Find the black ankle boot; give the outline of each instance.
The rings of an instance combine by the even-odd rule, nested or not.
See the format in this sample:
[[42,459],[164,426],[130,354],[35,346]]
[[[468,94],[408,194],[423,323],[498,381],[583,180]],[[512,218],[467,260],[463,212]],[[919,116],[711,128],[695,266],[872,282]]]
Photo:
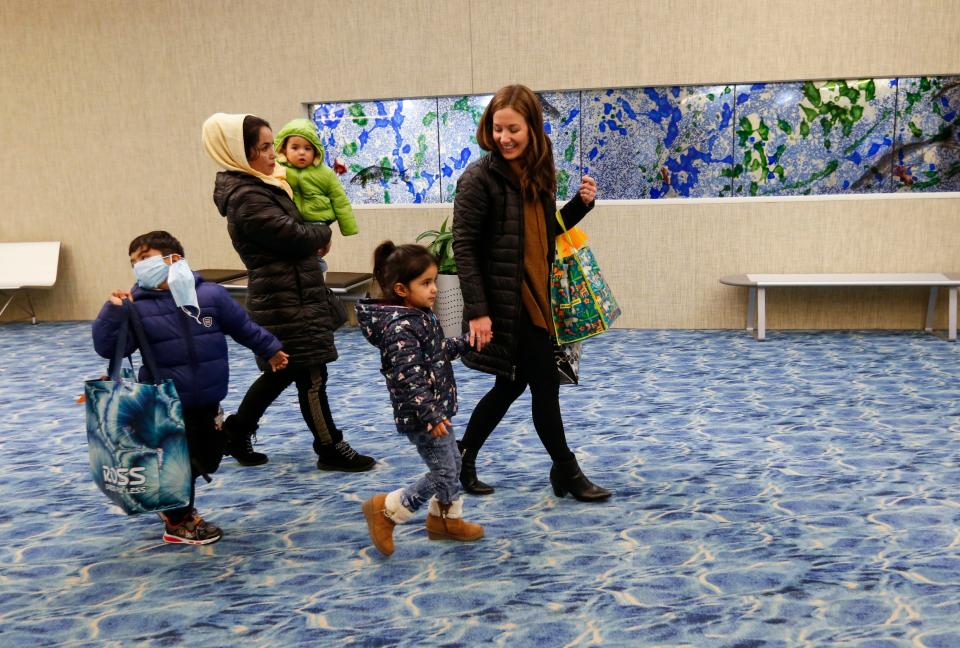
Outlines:
[[562,497],[568,492],[580,501],[599,501],[609,498],[613,493],[592,483],[582,472],[575,457],[559,462],[554,462],[550,472],[550,480],[556,497]]
[[317,468],[321,470],[351,472],[362,472],[372,469],[377,461],[372,457],[360,454],[349,445],[344,439],[336,443],[324,444],[314,444],[318,455]]
[[467,458],[467,453],[468,449],[462,445],[460,441],[456,442],[461,455],[461,468],[459,479],[464,491],[471,494],[482,495],[491,494],[496,491],[493,487],[479,480],[477,476],[475,462],[475,458]]
[[267,455],[253,451],[253,441],[257,427],[253,425],[252,429],[246,429],[238,423],[236,416],[231,415],[223,422],[223,427],[226,437],[226,454],[233,456],[240,465],[247,466],[263,465],[269,461]]

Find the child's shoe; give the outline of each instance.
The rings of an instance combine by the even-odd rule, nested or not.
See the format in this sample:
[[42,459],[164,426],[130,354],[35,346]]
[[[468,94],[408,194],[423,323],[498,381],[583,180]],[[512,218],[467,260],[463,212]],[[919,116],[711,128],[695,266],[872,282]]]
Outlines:
[[334,444],[315,444],[315,450],[318,454],[317,469],[322,470],[352,472],[360,472],[372,469],[377,461],[372,457],[360,454],[349,445],[344,439]]
[[426,527],[429,539],[436,540],[476,541],[484,536],[484,530],[482,526],[462,519],[463,501],[461,497],[446,505],[440,504],[435,496],[429,501],[429,512],[426,522]]
[[362,508],[367,524],[371,541],[378,551],[385,556],[391,556],[395,548],[393,537],[393,533],[396,523],[387,516],[385,504],[388,493],[380,493],[370,498],[363,503]]
[[412,517],[413,512],[402,505],[401,498],[404,489],[399,489],[389,493],[380,493],[367,500],[363,505],[363,510],[372,543],[384,556],[390,556],[394,551],[393,531],[396,525],[405,523]]
[[216,542],[222,538],[223,532],[216,526],[207,522],[197,513],[195,508],[177,524],[173,524],[165,514],[158,513],[164,522],[165,530],[162,538],[165,543],[178,544],[204,545]]

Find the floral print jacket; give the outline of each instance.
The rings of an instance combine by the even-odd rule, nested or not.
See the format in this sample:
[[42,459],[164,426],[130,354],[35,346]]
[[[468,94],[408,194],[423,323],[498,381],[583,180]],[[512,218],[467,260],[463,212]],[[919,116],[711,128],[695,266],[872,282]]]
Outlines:
[[467,334],[457,338],[444,338],[439,320],[433,311],[383,303],[364,298],[357,305],[358,322],[364,337],[381,351],[381,372],[385,378],[392,402],[397,430],[402,433],[426,432],[427,428],[455,415],[458,407],[455,378],[451,361],[459,357],[469,349]]

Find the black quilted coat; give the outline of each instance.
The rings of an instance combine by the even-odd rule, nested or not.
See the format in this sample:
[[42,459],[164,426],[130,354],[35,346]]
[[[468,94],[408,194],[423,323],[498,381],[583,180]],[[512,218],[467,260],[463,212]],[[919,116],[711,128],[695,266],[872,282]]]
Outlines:
[[227,218],[227,227],[233,245],[248,271],[248,290],[247,307],[254,321],[267,329],[279,339],[293,366],[310,366],[334,361],[337,357],[333,334],[334,326],[328,294],[317,258],[317,251],[331,239],[331,230],[325,225],[305,225],[294,203],[282,189],[267,184],[248,174],[234,171],[222,171],[217,174],[213,200],[221,214]]
[[[486,315],[492,318],[493,340],[480,352],[472,351],[464,357],[464,363],[471,368],[513,379],[515,375],[519,318],[522,309],[521,288],[523,277],[523,201],[519,186],[507,163],[499,154],[492,152],[470,164],[458,181],[454,206],[453,245],[464,302],[464,326],[472,319]],[[555,219],[556,202],[553,197],[543,196],[543,201],[549,252],[547,267],[552,263],[556,248],[551,244],[560,228]],[[567,228],[575,226],[594,206],[584,205],[578,194],[560,210]]]

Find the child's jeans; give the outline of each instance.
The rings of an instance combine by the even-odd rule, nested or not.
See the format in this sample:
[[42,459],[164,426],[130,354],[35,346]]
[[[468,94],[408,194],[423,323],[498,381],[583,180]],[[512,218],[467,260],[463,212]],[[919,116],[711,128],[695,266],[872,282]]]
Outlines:
[[430,471],[414,484],[404,489],[401,499],[401,504],[410,511],[416,511],[435,494],[441,504],[448,504],[458,497],[460,490],[459,475],[461,467],[461,459],[452,427],[447,425],[448,435],[436,437],[426,431],[405,434],[415,447]]

